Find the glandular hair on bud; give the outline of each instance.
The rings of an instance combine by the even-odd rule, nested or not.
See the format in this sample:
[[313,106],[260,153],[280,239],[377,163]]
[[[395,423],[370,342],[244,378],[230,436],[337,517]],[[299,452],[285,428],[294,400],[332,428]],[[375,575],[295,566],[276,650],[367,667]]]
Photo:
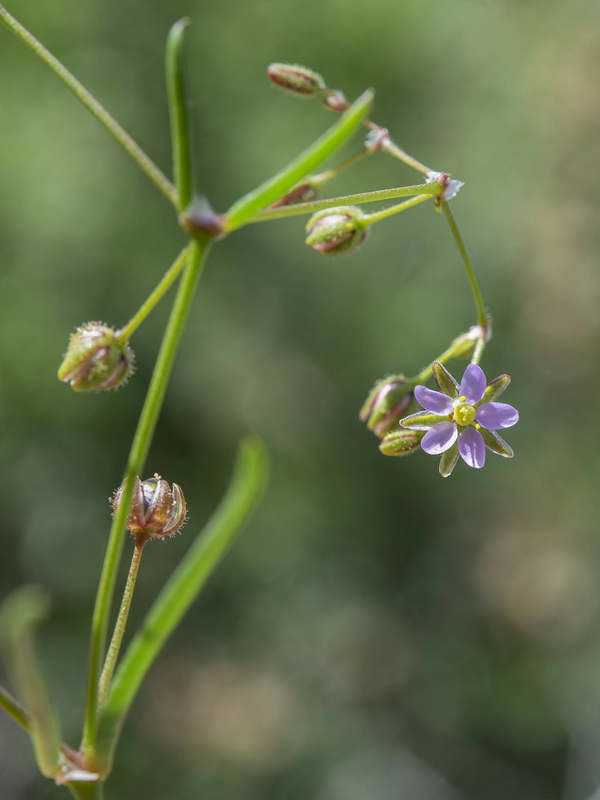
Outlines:
[[377,382],[371,391],[360,412],[359,418],[367,423],[367,427],[375,433],[379,438],[383,437],[397,425],[400,418],[404,416],[412,401],[413,395],[403,375],[392,375]]
[[276,85],[280,88],[299,97],[308,97],[313,96],[325,90],[326,86],[324,79],[320,74],[308,68],[299,65],[279,63],[271,63],[267,69],[267,74],[272,83]]
[[98,391],[116,388],[125,383],[134,372],[134,353],[127,342],[120,342],[115,329],[98,322],[91,322],[80,326],[70,338],[67,350],[58,371],[58,379],[67,383],[76,391]]
[[387,456],[402,456],[411,454],[417,450],[425,433],[424,431],[416,431],[400,429],[389,433],[383,438],[379,446],[380,451]]
[[337,207],[322,210],[313,215],[309,220],[306,227],[307,236],[305,243],[311,247],[317,252],[326,254],[337,255],[357,249],[365,240],[368,229],[365,217],[361,209],[355,206]]
[[[181,528],[185,521],[187,512],[185,499],[180,486],[175,483],[171,486],[156,473],[154,477],[142,481],[136,477],[134,493],[129,515],[126,524],[128,529],[139,541],[154,537],[172,536]],[[123,489],[123,484],[117,491],[112,501],[114,513],[118,510],[122,499]]]

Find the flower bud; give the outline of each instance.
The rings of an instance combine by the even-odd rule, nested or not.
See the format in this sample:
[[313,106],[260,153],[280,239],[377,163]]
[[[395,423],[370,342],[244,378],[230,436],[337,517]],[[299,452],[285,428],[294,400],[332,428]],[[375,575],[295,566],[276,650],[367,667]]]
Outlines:
[[278,63],[272,63],[267,69],[267,74],[270,80],[279,87],[297,96],[304,97],[312,96],[326,89],[326,85],[321,75],[303,66]]
[[90,322],[78,328],[70,339],[66,353],[58,371],[59,380],[69,383],[75,391],[95,391],[116,388],[126,382],[134,370],[134,355],[128,343],[122,343],[118,340],[116,331],[112,328],[97,322]]
[[[153,536],[160,537],[173,535],[181,528],[185,521],[187,510],[184,496],[180,487],[174,483],[171,488],[167,482],[156,473],[153,477],[142,482],[138,477],[136,481],[133,499],[127,523],[128,530],[139,539],[146,539]],[[118,508],[122,497],[123,489],[123,484],[117,491],[112,502],[114,513]]]
[[405,414],[413,399],[413,393],[409,390],[403,375],[393,375],[378,381],[372,389],[359,414],[360,421],[367,421],[367,427],[371,430],[380,438],[384,437],[398,422]]
[[422,439],[426,432],[424,431],[416,431],[403,429],[399,429],[389,433],[384,437],[379,446],[380,451],[385,455],[390,456],[402,456],[410,454],[416,451],[419,447]]
[[365,240],[368,230],[365,218],[360,208],[352,206],[325,209],[314,214],[309,220],[306,227],[307,236],[305,243],[320,253],[336,255],[354,250]]
[[292,205],[305,202],[309,202],[313,200],[317,197],[317,190],[316,186],[310,178],[293,187],[288,193],[271,204],[268,208],[277,208],[283,206]]

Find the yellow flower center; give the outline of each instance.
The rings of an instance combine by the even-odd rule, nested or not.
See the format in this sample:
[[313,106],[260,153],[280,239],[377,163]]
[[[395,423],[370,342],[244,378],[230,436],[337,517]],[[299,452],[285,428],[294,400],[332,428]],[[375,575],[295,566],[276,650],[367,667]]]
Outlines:
[[460,404],[454,410],[453,417],[455,422],[459,425],[465,427],[470,425],[475,420],[476,414],[476,410],[473,406],[465,404]]

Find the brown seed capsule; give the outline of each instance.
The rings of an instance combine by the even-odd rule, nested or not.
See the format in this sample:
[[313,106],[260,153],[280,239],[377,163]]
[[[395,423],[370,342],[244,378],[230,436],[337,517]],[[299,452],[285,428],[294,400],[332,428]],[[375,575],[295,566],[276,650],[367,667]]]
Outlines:
[[[137,477],[131,508],[127,522],[127,529],[138,538],[160,537],[173,535],[181,528],[185,521],[187,512],[185,500],[182,490],[176,483],[171,486],[156,473],[153,478],[142,481]],[[112,502],[114,513],[118,508],[121,501],[123,489],[123,484],[117,491]]]
[[301,97],[309,97],[325,90],[326,86],[324,80],[320,74],[303,66],[297,65],[278,63],[271,63],[267,69],[267,74],[270,80],[276,85],[284,90]]

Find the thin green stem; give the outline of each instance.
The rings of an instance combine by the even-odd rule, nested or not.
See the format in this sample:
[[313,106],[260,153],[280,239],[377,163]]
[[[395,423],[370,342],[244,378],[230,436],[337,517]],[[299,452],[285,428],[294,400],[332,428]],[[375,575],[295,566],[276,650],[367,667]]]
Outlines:
[[446,217],[465,267],[473,295],[476,309],[478,323],[482,331],[486,331],[488,327],[488,319],[484,303],[482,294],[463,240],[453,215],[447,202],[442,199],[441,207]]
[[425,174],[431,172],[432,170],[407,153],[390,139],[388,138],[384,140],[381,148],[397,159],[411,167]]
[[186,246],[181,252],[150,295],[126,326],[117,332],[117,340],[122,344],[128,341],[136,330],[148,316],[173,284],[181,272],[185,265],[189,250],[189,246]]
[[308,202],[262,210],[253,215],[246,223],[249,224],[311,213],[328,208],[356,204],[389,200],[401,197],[420,196],[430,197],[438,194],[445,189],[441,181],[429,184],[420,184],[390,189],[378,190]]
[[22,729],[28,733],[31,731],[31,721],[28,713],[23,707],[4,687],[0,686],[0,708],[18,724]]
[[176,207],[177,197],[175,188],[168,179],[150,158],[133,139],[101,104],[74,76],[60,61],[41,44],[38,40],[0,4],[0,21],[48,67],[92,114],[111,134],[150,179]]
[[168,35],[166,49],[166,78],[173,153],[173,172],[179,210],[183,211],[191,202],[195,193],[194,182],[194,170],[191,125],[189,115],[189,97],[187,72],[184,49],[186,31],[191,21],[185,17],[174,24]]
[[66,784],[75,800],[103,800],[104,795],[103,784],[97,781],[92,781],[86,782],[83,781],[79,782],[73,782]]
[[145,542],[136,541],[126,583],[117,619],[99,682],[98,705],[100,709],[104,706],[120,650],[132,601],[134,590]]
[[315,186],[320,186],[331,180],[337,176],[342,172],[353,166],[367,156],[371,155],[372,151],[364,147],[362,150],[346,159],[336,166],[329,169],[319,174],[312,176],[311,180]]
[[263,443],[256,437],[250,436],[241,443],[233,479],[221,503],[153,604],[142,626],[128,647],[116,673],[100,722],[98,740],[98,759],[103,775],[108,774],[120,731],[127,713],[143,679],[169,636],[177,626],[253,512],[266,486],[267,456]]
[[165,332],[130,452],[120,504],[113,520],[97,593],[92,623],[89,657],[86,709],[82,747],[84,755],[93,757],[96,734],[98,699],[98,682],[106,645],[108,621],[113,598],[116,579],[124,542],[124,530],[133,494],[135,477],[142,471],[152,439],[185,323],[194,297],[210,245],[210,240],[197,238],[190,246],[188,263],[179,287]]
[[364,220],[367,224],[371,224],[387,218],[401,212],[413,207],[427,200],[430,200],[432,196],[429,194],[422,194],[411,199],[372,214],[366,215]]

